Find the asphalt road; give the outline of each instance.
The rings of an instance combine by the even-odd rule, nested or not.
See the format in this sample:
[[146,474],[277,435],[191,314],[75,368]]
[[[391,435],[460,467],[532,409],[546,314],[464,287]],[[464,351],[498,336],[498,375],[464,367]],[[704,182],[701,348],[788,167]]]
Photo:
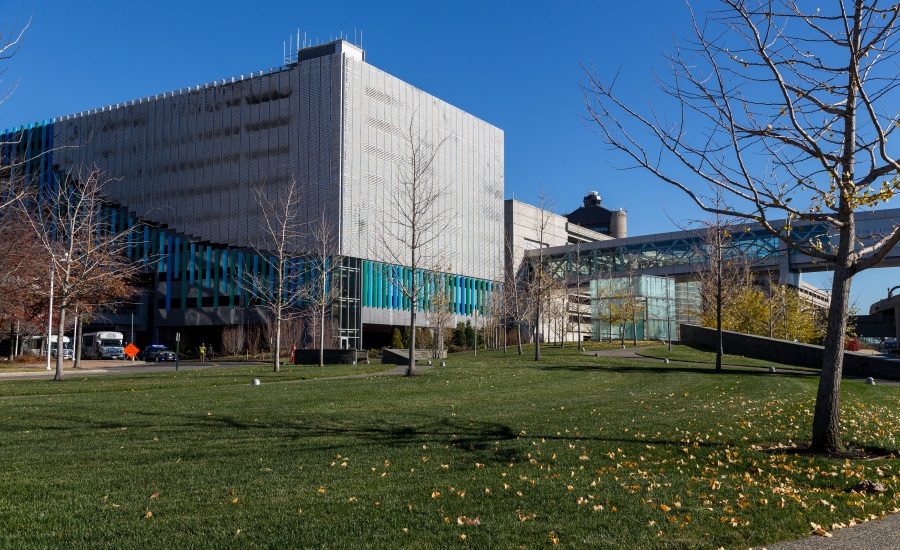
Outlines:
[[[63,364],[63,376],[87,376],[171,372],[175,370],[175,362],[147,363],[142,361],[100,360],[82,360],[80,369],[73,369],[71,360]],[[50,379],[54,377],[55,370],[46,370],[42,366],[6,372],[0,369],[0,379]],[[201,363],[193,361],[189,362],[181,361],[179,365],[179,370],[194,370],[225,366],[242,366],[242,363],[225,363],[221,364],[210,362]]]

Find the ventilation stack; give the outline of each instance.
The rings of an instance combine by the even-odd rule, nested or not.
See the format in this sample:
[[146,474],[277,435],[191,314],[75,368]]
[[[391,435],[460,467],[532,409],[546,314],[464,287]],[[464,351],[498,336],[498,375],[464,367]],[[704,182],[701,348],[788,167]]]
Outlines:
[[612,213],[610,227],[610,235],[614,238],[627,238],[627,213],[624,209],[620,209]]

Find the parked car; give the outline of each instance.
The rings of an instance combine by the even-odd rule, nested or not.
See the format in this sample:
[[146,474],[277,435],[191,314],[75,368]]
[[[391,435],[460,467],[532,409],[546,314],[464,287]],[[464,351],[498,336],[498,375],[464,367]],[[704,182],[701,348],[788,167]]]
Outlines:
[[176,361],[176,355],[174,351],[170,350],[164,345],[150,345],[145,348],[142,353],[141,359],[148,362]]

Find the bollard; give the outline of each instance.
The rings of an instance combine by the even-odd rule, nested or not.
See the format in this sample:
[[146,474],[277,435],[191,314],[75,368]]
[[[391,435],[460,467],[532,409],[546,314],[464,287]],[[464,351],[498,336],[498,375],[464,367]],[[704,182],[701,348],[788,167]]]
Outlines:
[[664,359],[665,364],[670,364],[670,360],[667,358]]
[[875,381],[873,377],[868,377],[866,380],[866,384],[871,385],[875,385]]
[[258,378],[254,378],[253,380],[252,378],[251,385],[254,386],[259,386],[261,383],[259,379]]
[[441,363],[441,367],[446,367],[446,361],[442,361]]
[[775,367],[771,366],[769,368],[769,373],[772,374],[776,373],[776,371]]

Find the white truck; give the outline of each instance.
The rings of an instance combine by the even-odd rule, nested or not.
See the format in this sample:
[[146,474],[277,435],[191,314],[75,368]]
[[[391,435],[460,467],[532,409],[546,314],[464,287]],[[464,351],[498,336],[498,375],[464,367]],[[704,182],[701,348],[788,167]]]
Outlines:
[[124,336],[121,332],[103,331],[104,332],[85,333],[82,338],[82,358],[89,359],[124,359],[125,355],[123,346],[124,340]]

